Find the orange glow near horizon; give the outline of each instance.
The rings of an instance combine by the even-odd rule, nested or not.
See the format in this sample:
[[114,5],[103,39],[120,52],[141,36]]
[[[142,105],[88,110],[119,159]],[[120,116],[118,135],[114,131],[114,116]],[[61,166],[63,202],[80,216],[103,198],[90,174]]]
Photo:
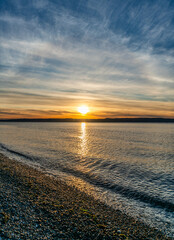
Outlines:
[[40,105],[38,104],[33,105],[31,104],[30,108],[25,104],[19,108],[16,103],[8,106],[4,105],[0,110],[0,119],[34,119],[40,118],[47,119],[52,118],[67,119],[65,118],[74,119],[92,119],[115,118],[151,118],[155,117],[160,118],[173,118],[173,104],[170,102],[160,102],[144,101],[140,102],[134,101],[129,102],[121,101],[114,102],[110,101],[105,103],[104,101],[100,102],[94,101],[85,101],[81,105],[79,104],[80,100],[73,102],[72,100],[65,103],[63,101],[61,106],[57,106],[57,102],[51,102],[49,106],[49,104]]

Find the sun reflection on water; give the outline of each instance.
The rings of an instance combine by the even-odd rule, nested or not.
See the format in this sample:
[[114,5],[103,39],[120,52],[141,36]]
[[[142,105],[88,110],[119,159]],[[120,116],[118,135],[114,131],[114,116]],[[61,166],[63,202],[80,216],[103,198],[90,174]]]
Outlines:
[[81,133],[82,133],[81,137],[82,139],[85,138],[86,124],[87,123],[81,123]]
[[86,128],[86,123],[81,123],[81,136],[80,134],[81,141],[80,146],[81,144],[80,153],[80,154],[84,155],[82,156],[86,155],[87,151],[87,143]]

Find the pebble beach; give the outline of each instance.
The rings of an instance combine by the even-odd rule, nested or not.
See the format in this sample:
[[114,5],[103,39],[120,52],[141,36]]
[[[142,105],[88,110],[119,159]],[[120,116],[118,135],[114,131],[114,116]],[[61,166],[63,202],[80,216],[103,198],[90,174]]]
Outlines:
[[74,188],[67,185],[58,179],[46,175],[40,171],[0,154],[0,239],[87,239],[147,239],[171,239],[159,231],[133,218],[98,201]]

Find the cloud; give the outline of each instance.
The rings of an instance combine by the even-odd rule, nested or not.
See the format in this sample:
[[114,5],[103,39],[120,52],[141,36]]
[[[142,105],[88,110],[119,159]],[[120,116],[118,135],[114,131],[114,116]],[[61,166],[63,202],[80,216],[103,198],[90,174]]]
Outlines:
[[42,110],[24,109],[20,109],[22,110],[16,109],[0,109],[1,120],[2,119],[15,118],[19,119],[20,118],[56,118],[64,116],[68,116],[68,114],[70,115],[73,113],[66,111],[60,111],[46,110]]
[[[6,90],[6,97],[0,92],[0,98],[5,106],[19,108],[24,105],[29,106],[33,101],[37,103],[37,108],[45,106],[54,108],[57,100],[57,107],[61,109],[63,105],[69,108],[80,101],[87,102],[92,105],[96,101],[104,99],[107,101],[112,99],[111,103],[124,100],[129,101],[134,109],[134,104],[137,104],[136,112],[139,106],[146,109],[145,102],[149,101],[154,107],[156,102],[169,104],[174,101],[174,87],[173,26],[173,20],[174,7],[171,1],[148,1],[101,1],[77,1],[61,1],[57,2],[50,0],[28,1],[24,2],[20,0],[16,4],[8,0],[4,3],[0,2],[0,67],[1,71],[0,78],[1,90]],[[20,100],[21,96],[19,91],[22,95],[22,104]],[[28,94],[33,94],[31,99]]]

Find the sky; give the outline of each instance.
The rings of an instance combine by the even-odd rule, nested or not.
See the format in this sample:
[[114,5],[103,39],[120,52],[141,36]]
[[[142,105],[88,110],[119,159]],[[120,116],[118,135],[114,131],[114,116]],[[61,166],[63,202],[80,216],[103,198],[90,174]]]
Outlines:
[[77,108],[82,105],[87,105],[90,111],[85,118],[154,117],[174,118],[174,0],[65,0],[0,0],[0,118],[79,118],[83,117],[78,113]]

